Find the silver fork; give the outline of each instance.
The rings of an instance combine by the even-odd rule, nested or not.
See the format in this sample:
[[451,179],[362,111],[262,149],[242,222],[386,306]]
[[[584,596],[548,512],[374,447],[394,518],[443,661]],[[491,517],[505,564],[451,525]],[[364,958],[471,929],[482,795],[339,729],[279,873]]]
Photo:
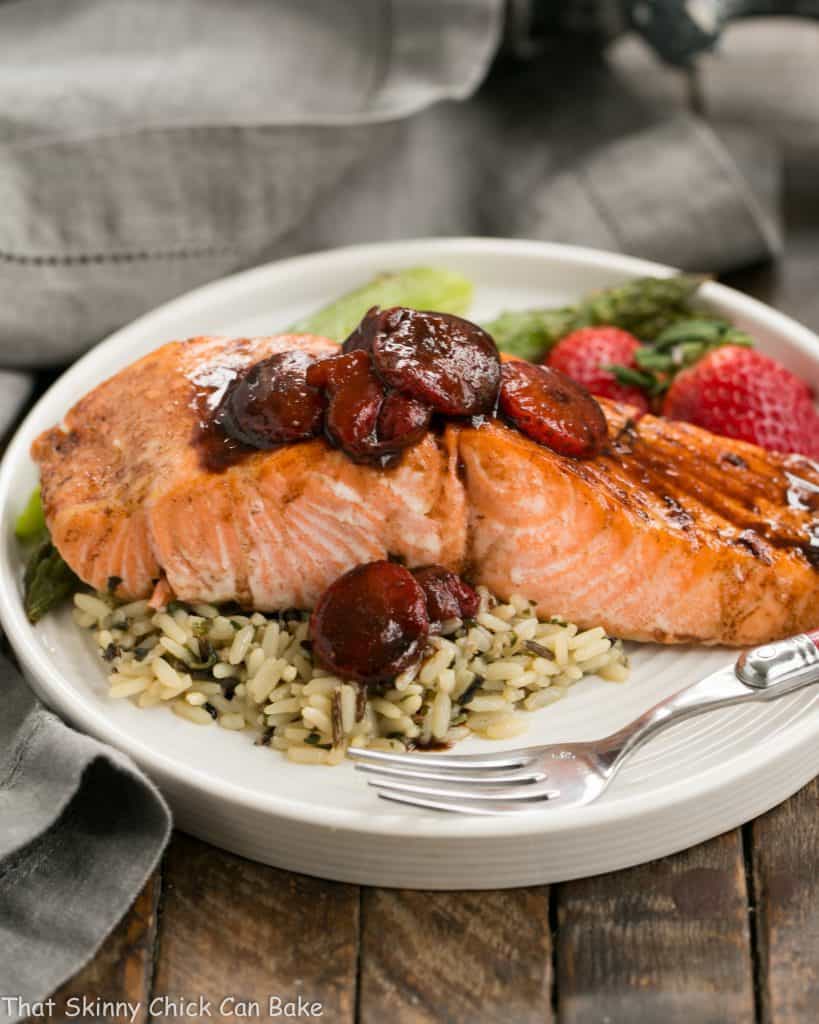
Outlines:
[[357,761],[356,769],[369,774],[369,782],[384,799],[434,809],[471,814],[496,815],[536,809],[586,805],[601,795],[631,753],[666,728],[694,715],[733,705],[774,700],[819,682],[819,630],[749,650],[741,655],[735,665],[717,671],[655,705],[619,731],[595,741],[548,745],[480,755],[437,756],[429,754],[401,755],[353,747],[347,752]]

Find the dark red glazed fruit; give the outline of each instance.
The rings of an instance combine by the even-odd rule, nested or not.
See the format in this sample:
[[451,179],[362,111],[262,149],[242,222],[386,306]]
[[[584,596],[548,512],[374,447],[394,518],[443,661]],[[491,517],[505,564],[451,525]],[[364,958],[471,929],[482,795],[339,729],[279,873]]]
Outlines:
[[400,441],[403,448],[420,440],[429,425],[431,414],[429,406],[401,392],[391,391],[385,397],[379,415],[377,432],[382,445],[388,445],[392,442]]
[[371,351],[374,337],[380,323],[381,313],[379,307],[373,306],[367,312],[354,330],[343,343],[341,350],[345,353],[357,350]]
[[500,380],[500,359],[493,339],[477,325],[450,314],[423,312],[396,307],[377,314],[376,322],[369,327],[361,338],[364,342],[372,331],[372,351],[375,367],[379,375],[390,387],[409,394],[443,414],[465,416],[492,412],[495,407]]
[[374,371],[370,354],[365,350],[354,350],[316,362],[308,370],[308,383],[324,390],[329,397],[324,427],[330,440],[356,461],[366,461],[386,458],[415,443],[422,437],[430,418],[430,409],[411,397],[389,392]]
[[327,358],[315,363],[308,369],[307,380],[312,386],[324,389],[329,400],[325,420],[325,429],[330,440],[354,459],[366,460],[379,455],[377,440],[377,423],[384,397],[384,387],[373,371],[369,354],[364,351],[355,351]]
[[504,364],[499,406],[500,412],[528,437],[562,455],[577,458],[591,458],[599,453],[607,440],[607,422],[600,406],[584,388],[556,370],[520,361],[511,361]]
[[252,366],[229,384],[218,414],[223,427],[227,433],[244,444],[259,449],[266,449],[285,443],[308,439],[321,433],[326,402],[321,392],[307,383],[306,372],[313,359],[307,353],[296,350],[277,354]]
[[388,681],[421,658],[429,631],[429,620],[424,592],[410,571],[398,564],[387,561],[379,561],[358,566],[337,579],[320,598],[310,619],[310,632],[313,654],[318,663],[339,677],[373,685]]
[[479,610],[480,600],[478,593],[457,574],[439,565],[432,565],[413,570],[413,574],[423,590],[426,598],[428,616],[431,622],[436,623],[455,618],[473,618]]

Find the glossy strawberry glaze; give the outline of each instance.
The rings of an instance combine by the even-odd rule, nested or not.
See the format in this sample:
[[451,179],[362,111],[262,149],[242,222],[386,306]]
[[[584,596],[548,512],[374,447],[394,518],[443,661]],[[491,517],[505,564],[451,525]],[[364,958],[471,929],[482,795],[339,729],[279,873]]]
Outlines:
[[424,591],[408,568],[389,561],[377,561],[356,567],[338,578],[321,596],[311,617],[310,632],[314,656],[320,665],[344,679],[352,679],[370,686],[386,682],[420,658],[429,632],[429,619]]
[[[502,374],[499,354],[491,337],[476,325],[455,316],[396,308],[381,312],[371,309],[337,355],[315,361],[303,353],[282,353],[247,369],[230,383],[213,418],[217,430],[203,431],[208,468],[219,469],[250,451],[269,448],[323,434],[354,461],[387,464],[424,436],[433,419],[490,417],[499,409],[509,422],[536,441],[573,458],[589,458],[598,453],[606,436],[605,420],[597,403],[580,387],[558,372],[519,363],[507,363]],[[214,448],[220,433],[231,452],[221,460]]]

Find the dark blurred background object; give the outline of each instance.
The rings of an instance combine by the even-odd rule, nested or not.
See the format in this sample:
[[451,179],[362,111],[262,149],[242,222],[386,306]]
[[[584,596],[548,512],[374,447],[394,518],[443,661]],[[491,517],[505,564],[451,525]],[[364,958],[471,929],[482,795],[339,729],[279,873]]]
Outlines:
[[665,60],[674,65],[689,66],[698,55],[713,49],[725,27],[737,19],[767,16],[819,17],[819,3],[814,0],[565,0],[551,4],[546,0],[508,0],[506,44],[510,51],[520,57],[530,57],[561,46],[561,36],[568,34],[582,35],[590,43],[605,44],[629,29],[640,35]]

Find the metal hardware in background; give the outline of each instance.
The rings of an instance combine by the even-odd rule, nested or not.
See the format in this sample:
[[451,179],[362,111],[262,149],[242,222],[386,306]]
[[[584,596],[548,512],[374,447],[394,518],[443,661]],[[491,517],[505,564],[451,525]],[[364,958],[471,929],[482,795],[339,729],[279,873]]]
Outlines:
[[481,755],[455,755],[395,754],[356,748],[349,749],[358,770],[367,773],[369,783],[386,799],[423,807],[470,814],[500,814],[588,804],[602,794],[630,753],[668,727],[695,715],[737,704],[773,700],[819,682],[819,630],[752,649],[740,655],[734,667],[721,669],[657,704],[622,729],[600,740],[534,747]]
[[629,30],[638,33],[662,60],[679,67],[691,67],[700,55],[713,51],[726,27],[737,20],[765,16],[819,18],[819,0],[709,0],[696,4],[688,0],[560,0],[507,0],[503,52],[519,59],[533,59],[562,52],[567,42],[580,41],[585,49],[602,47]]

